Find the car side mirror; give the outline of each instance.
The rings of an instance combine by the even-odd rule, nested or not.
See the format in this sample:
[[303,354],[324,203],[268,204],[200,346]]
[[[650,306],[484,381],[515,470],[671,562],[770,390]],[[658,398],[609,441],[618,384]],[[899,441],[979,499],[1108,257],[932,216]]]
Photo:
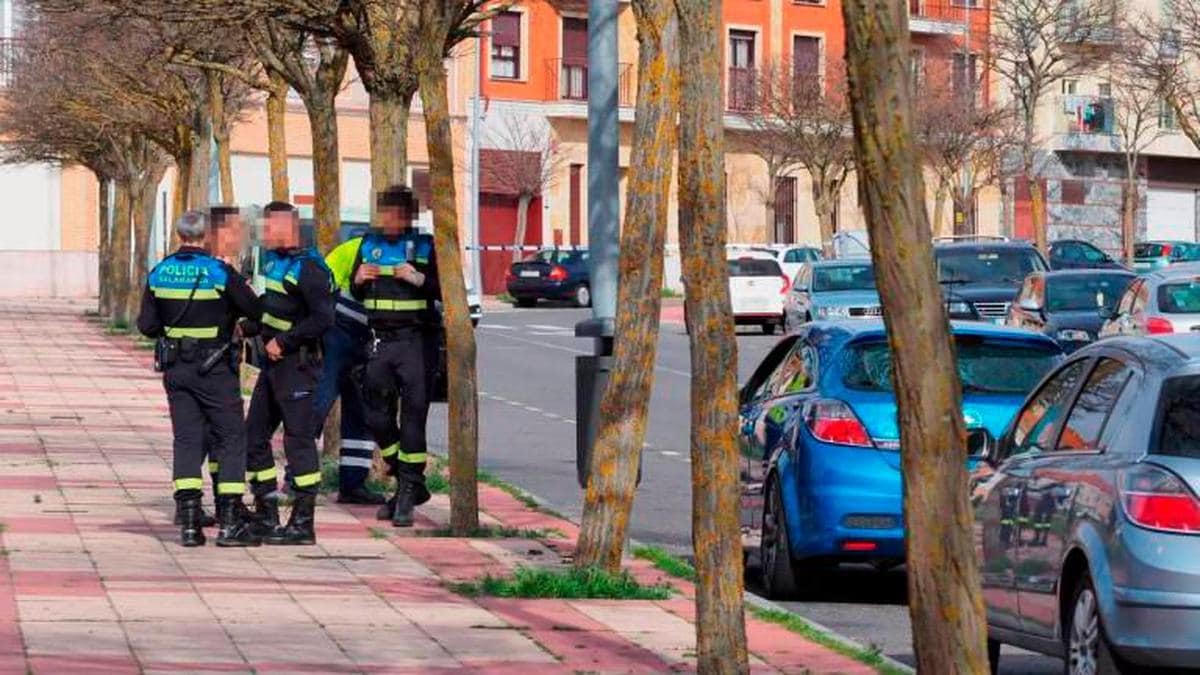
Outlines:
[[969,459],[982,462],[994,468],[996,467],[996,453],[998,446],[998,441],[989,434],[985,434],[977,446],[969,448]]

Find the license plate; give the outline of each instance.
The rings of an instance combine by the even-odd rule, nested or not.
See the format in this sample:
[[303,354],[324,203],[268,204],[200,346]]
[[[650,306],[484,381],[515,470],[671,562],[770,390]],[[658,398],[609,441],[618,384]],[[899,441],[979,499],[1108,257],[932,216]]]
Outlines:
[[528,271],[520,271],[520,277],[525,278],[536,278],[540,277],[540,273],[537,271],[532,271],[526,270]]
[[1004,325],[1006,318],[1004,317],[996,317],[991,319],[991,322],[996,325]]

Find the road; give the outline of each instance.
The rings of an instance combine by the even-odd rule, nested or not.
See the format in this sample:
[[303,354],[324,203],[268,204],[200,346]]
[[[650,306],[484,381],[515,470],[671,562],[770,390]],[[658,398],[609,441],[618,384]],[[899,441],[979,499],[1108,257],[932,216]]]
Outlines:
[[[574,356],[592,353],[590,341],[573,337],[574,324],[590,315],[584,310],[543,306],[535,309],[488,311],[477,331],[480,390],[480,466],[523,488],[576,521],[582,513],[582,494],[576,482]],[[687,337],[680,322],[662,324],[643,464],[643,482],[636,498],[631,521],[631,538],[690,555],[690,468],[688,438],[689,360]],[[798,613],[858,641],[879,646],[885,654],[909,664],[912,660],[903,571],[881,574],[869,569],[839,569],[818,598],[782,604]],[[777,340],[750,327],[739,331],[738,375],[744,381]],[[1061,672],[1061,661],[1012,650],[1003,655],[1001,672],[1010,675],[1048,675]],[[433,450],[445,452],[445,406],[437,405],[431,414],[430,441]],[[747,577],[753,591],[757,574],[753,567]]]

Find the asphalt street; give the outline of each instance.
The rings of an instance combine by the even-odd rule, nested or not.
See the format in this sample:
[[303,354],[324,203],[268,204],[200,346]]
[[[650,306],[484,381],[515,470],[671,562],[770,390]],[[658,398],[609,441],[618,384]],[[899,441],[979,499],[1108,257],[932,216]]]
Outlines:
[[[573,325],[591,315],[587,310],[540,306],[536,309],[488,310],[476,332],[480,389],[480,465],[535,495],[552,508],[576,520],[582,515],[582,493],[576,481],[574,357],[591,353],[591,341],[574,337]],[[681,323],[662,323],[654,385],[643,459],[643,475],[632,513],[631,538],[690,555],[690,468],[688,437],[690,367],[687,337]],[[794,611],[862,643],[877,645],[883,652],[903,662],[912,663],[911,644],[903,570],[880,574],[869,568],[837,570],[818,597],[783,604]],[[778,339],[751,327],[739,330],[738,375],[743,382]],[[1061,672],[1061,661],[1008,649],[1002,658],[1001,672],[1010,675],[1047,675]],[[435,405],[430,420],[430,449],[446,452],[445,405]],[[753,559],[747,580],[752,591],[758,583]]]

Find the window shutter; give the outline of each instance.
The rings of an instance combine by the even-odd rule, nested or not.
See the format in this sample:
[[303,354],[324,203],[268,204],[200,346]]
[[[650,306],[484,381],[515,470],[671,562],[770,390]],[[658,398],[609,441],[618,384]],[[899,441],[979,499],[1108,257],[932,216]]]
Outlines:
[[520,14],[516,12],[501,12],[492,18],[492,45],[519,48],[520,44]]
[[821,43],[819,38],[807,36],[795,36],[793,50],[793,71],[796,76],[814,76],[819,74]]

